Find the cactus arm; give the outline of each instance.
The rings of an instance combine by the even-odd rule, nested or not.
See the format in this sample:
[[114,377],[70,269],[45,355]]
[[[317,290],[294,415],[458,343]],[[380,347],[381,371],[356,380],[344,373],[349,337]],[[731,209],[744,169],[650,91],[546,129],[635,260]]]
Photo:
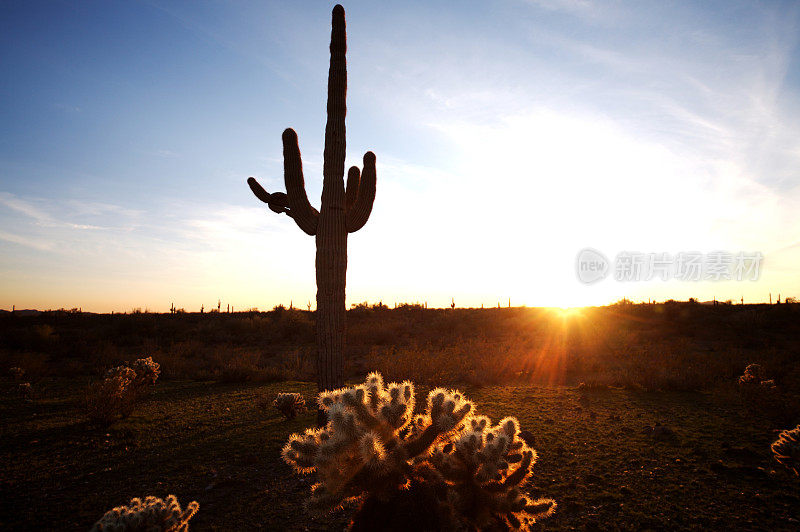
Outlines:
[[255,196],[260,200],[268,205],[271,210],[277,213],[284,213],[291,217],[293,216],[288,207],[288,202],[286,194],[281,192],[277,192],[272,194],[268,193],[253,177],[249,177],[247,182]]
[[255,178],[250,177],[246,180],[251,190],[258,199],[265,203],[270,203],[270,194],[259,184]]
[[284,176],[288,199],[289,213],[301,230],[312,236],[316,234],[319,215],[318,211],[312,207],[308,200],[305,189],[302,168],[302,163],[297,136],[293,129],[287,128],[282,135],[284,160]]
[[357,196],[353,205],[348,209],[346,221],[347,225],[347,230],[351,233],[359,230],[365,225],[370,216],[374,201],[376,192],[376,159],[374,153],[368,151],[363,157],[364,167],[359,184]]
[[337,180],[341,183],[344,173],[344,167],[346,144],[345,134],[346,98],[347,84],[346,61],[346,43],[345,12],[341,5],[336,5],[332,11],[332,25],[330,49],[330,61],[328,83],[327,116],[325,135],[324,162],[323,168],[324,186],[331,180]]
[[360,171],[358,167],[354,166],[349,169],[346,186],[346,208],[348,212],[356,201],[359,191],[360,175]]

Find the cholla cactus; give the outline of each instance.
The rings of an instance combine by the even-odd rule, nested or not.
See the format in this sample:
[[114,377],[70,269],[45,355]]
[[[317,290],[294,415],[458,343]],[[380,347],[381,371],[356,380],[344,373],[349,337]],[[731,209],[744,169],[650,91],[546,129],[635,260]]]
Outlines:
[[122,387],[127,387],[133,383],[137,376],[135,371],[127,366],[121,365],[108,369],[104,377],[104,380],[110,380],[119,382]]
[[106,373],[102,381],[90,385],[86,392],[84,401],[88,417],[93,424],[100,425],[108,425],[120,418],[126,418],[131,414],[136,402],[147,394],[151,386],[155,384],[160,371],[160,366],[150,357],[135,360],[130,366],[122,365],[109,369]]
[[138,498],[131,499],[130,506],[119,506],[107,512],[92,528],[90,532],[188,532],[188,522],[199,509],[199,505],[196,501],[190,502],[186,509],[182,511],[177,499],[174,495],[168,495],[166,501],[150,495],[143,501]]
[[771,445],[771,449],[777,461],[797,475],[800,475],[800,424],[793,429],[784,431],[780,433],[778,440]]
[[109,425],[121,417],[127,417],[132,411],[136,396],[133,392],[133,382],[136,377],[136,373],[126,366],[119,366],[109,370],[102,381],[96,382],[90,385],[85,394],[84,403],[90,422],[97,425]]
[[749,406],[757,406],[770,407],[779,398],[779,392],[773,379],[765,379],[765,374],[761,366],[757,364],[750,364],[745,369],[743,375],[739,377],[737,385],[742,396],[749,404]]
[[302,395],[298,393],[278,393],[272,404],[277,410],[281,412],[287,420],[294,419],[297,415],[306,411],[305,401]]
[[[415,404],[414,387],[410,381],[385,385],[381,375],[376,372],[368,375],[365,384],[319,393],[319,407],[327,412],[329,421],[326,427],[292,435],[283,450],[283,457],[299,474],[316,472],[319,482],[313,485],[308,507],[317,510],[333,509],[346,503],[361,501],[364,507],[385,501],[386,511],[391,511],[393,500],[403,497],[404,490],[425,490],[439,498],[430,505],[449,524],[439,523],[439,528],[480,527],[502,523],[513,528],[524,528],[535,519],[548,516],[556,504],[551,501],[530,501],[519,492],[528,477],[536,454],[518,438],[518,422],[512,418],[505,418],[498,427],[491,428],[488,418],[474,415],[475,405],[458,391],[436,388],[429,393],[424,414],[412,416]],[[373,508],[372,515],[381,514]]]
[[450,494],[451,502],[457,514],[465,517],[468,522],[481,530],[495,527],[498,523],[512,529],[526,529],[538,520],[548,517],[555,511],[556,503],[551,499],[531,499],[522,493],[520,487],[527,481],[538,454],[521,439],[518,421],[512,417],[505,418],[493,427],[488,417],[476,416],[469,420],[467,427],[454,442],[438,445],[429,459],[453,488]]
[[738,384],[740,387],[744,386],[759,385],[764,379],[764,373],[762,367],[758,364],[749,364],[745,369],[743,375],[739,377]]
[[153,361],[152,357],[136,359],[129,367],[136,372],[134,383],[137,387],[143,388],[148,385],[153,386],[160,375],[160,365]]

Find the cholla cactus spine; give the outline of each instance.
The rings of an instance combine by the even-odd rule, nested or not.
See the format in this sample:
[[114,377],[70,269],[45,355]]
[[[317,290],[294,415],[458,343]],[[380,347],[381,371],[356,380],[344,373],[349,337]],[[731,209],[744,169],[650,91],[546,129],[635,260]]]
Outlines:
[[781,431],[778,439],[771,445],[771,449],[774,455],[776,460],[789,470],[793,471],[796,475],[800,475],[800,425],[797,425],[794,429]]
[[380,373],[371,373],[362,385],[319,393],[318,405],[328,413],[329,421],[326,427],[292,435],[283,450],[283,458],[300,474],[316,472],[319,482],[313,486],[308,507],[317,510],[331,509],[350,502],[368,499],[389,499],[400,490],[407,488],[413,479],[423,478],[442,487],[448,493],[446,501],[456,512],[463,524],[480,528],[501,523],[514,529],[524,529],[537,520],[548,516],[554,511],[555,502],[549,499],[529,500],[520,490],[529,477],[536,455],[519,437],[519,425],[515,418],[505,418],[494,428],[487,417],[475,415],[474,404],[457,391],[438,388],[429,392],[424,413],[412,417],[415,403],[413,383],[409,382],[384,384]]
[[168,495],[166,501],[150,495],[143,501],[138,498],[131,499],[129,506],[116,507],[106,513],[92,528],[90,532],[188,532],[188,521],[195,515],[199,508],[199,504],[195,501],[188,504],[186,510],[182,510],[175,495]]
[[305,400],[301,394],[297,393],[278,393],[272,404],[278,411],[282,413],[287,420],[294,419],[297,415],[306,411]]

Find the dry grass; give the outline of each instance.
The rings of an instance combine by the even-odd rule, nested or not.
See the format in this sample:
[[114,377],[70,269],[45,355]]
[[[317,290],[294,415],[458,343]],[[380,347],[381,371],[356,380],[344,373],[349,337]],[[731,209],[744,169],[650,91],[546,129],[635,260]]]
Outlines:
[[[685,303],[670,303],[654,305],[621,305],[586,309],[570,314],[548,309],[426,309],[415,305],[395,308],[359,306],[348,313],[347,372],[352,378],[374,368],[393,378],[409,378],[431,384],[476,384],[532,383],[570,385],[582,382],[646,390],[710,390],[735,380],[749,363],[760,363],[767,374],[774,376],[778,388],[795,395],[800,391],[800,364],[796,355],[800,330],[800,304],[713,306]],[[55,375],[97,375],[125,360],[151,355],[162,364],[162,378],[246,382],[313,379],[315,349],[314,314],[306,311],[279,308],[265,313],[88,315],[50,313],[27,317],[0,315],[0,331],[4,347],[0,352],[0,365],[22,367],[31,382]]]

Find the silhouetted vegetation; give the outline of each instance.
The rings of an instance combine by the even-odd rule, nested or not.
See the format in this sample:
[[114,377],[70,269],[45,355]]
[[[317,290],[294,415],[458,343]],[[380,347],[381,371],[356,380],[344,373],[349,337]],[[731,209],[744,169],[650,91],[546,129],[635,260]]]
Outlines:
[[[794,304],[768,305],[709,305],[671,302],[660,304],[622,304],[567,312],[539,308],[428,309],[420,305],[400,305],[393,310],[383,305],[358,305],[349,311],[346,365],[348,379],[376,369],[391,379],[409,378],[432,385],[524,383],[607,385],[647,390],[701,390],[735,382],[749,364],[758,364],[776,387],[791,395],[800,392],[800,367],[798,353],[800,333],[800,306]],[[53,312],[32,316],[0,315],[0,357],[5,368],[21,367],[30,383],[52,375],[99,375],[122,362],[145,354],[161,362],[162,378],[233,382],[313,379],[315,349],[314,312],[278,307],[270,312],[157,314],[149,313],[104,315]]]

